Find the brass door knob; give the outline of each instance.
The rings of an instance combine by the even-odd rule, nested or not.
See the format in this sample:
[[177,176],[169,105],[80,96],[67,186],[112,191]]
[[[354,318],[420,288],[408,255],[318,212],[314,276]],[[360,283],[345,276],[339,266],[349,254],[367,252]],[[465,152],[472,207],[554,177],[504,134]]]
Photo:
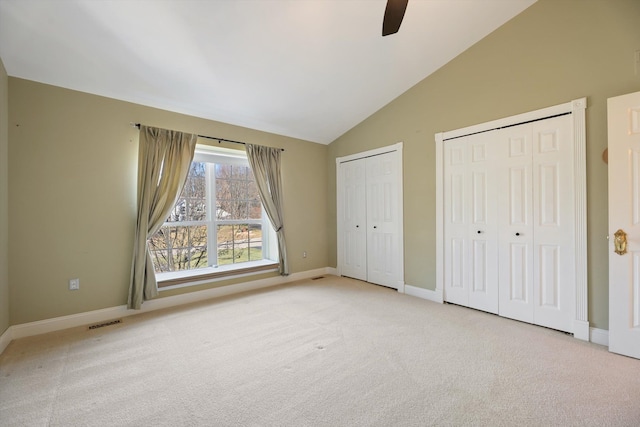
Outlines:
[[623,255],[627,253],[627,235],[622,229],[618,229],[614,235],[614,240],[615,252],[620,255]]

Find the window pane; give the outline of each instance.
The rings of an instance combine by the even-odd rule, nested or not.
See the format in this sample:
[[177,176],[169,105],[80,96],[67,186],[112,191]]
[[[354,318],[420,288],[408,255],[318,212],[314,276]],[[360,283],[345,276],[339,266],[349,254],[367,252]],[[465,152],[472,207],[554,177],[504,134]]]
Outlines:
[[259,224],[249,224],[249,242],[250,254],[249,252],[250,261],[259,260],[263,259],[262,252],[262,226]]
[[262,234],[261,225],[257,224],[241,224],[239,225],[222,225],[218,226],[218,265],[234,264],[262,259]]
[[187,203],[186,198],[180,197],[177,202],[166,221],[167,222],[174,222],[185,221],[187,218]]
[[248,195],[247,186],[247,181],[241,181],[231,180],[230,183],[230,198],[236,200],[242,199],[243,200],[247,199]]
[[156,272],[177,271],[208,267],[207,246],[207,226],[203,225],[201,226],[163,226],[148,242],[151,255],[154,266]]
[[232,167],[233,166],[229,165],[216,164],[215,167],[215,177],[218,178],[225,179],[229,179],[231,176],[231,171]]
[[232,178],[243,180],[246,180],[248,175],[249,168],[245,166],[233,166],[232,169]]
[[207,219],[206,206],[206,199],[191,199],[189,205],[189,220],[194,221],[204,221]]
[[233,264],[234,249],[233,245],[234,241],[233,234],[233,225],[220,225],[217,229],[217,243],[218,261],[218,265]]
[[216,200],[228,200],[232,198],[230,188],[230,180],[224,179],[216,179]]
[[253,201],[249,203],[248,219],[258,219],[258,220],[262,218],[262,206],[260,202],[258,201]]

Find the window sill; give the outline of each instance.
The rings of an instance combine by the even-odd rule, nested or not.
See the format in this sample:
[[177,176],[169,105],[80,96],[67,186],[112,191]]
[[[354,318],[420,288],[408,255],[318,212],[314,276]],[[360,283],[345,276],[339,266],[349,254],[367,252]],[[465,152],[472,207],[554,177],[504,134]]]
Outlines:
[[271,260],[262,260],[260,261],[248,262],[240,264],[203,268],[195,270],[174,272],[156,273],[156,278],[158,285],[158,291],[166,290],[195,285],[231,278],[246,276],[270,271],[274,271],[278,269],[278,263]]

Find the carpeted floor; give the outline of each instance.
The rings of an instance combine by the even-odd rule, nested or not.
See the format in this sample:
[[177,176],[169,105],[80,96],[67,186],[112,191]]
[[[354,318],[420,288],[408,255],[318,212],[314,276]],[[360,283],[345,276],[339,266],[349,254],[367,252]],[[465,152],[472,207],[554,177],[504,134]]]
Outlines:
[[640,426],[640,361],[609,353],[605,347],[580,341],[562,333],[455,306],[437,304],[355,280],[330,276],[315,281],[307,280],[289,285],[126,318],[121,324],[98,329],[77,328],[13,341],[0,357],[0,426],[456,426],[460,425],[515,426]]

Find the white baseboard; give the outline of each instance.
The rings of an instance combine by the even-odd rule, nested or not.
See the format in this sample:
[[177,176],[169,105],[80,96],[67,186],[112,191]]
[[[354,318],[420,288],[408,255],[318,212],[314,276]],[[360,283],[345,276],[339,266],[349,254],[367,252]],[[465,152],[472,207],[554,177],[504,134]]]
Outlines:
[[329,267],[295,273],[285,276],[278,276],[226,286],[145,301],[140,310],[129,310],[126,305],[113,307],[65,316],[22,324],[11,326],[0,338],[0,353],[7,347],[11,340],[55,331],[64,329],[96,323],[190,303],[244,292],[289,283],[294,281],[312,278],[324,274],[335,274],[335,269]]
[[325,274],[331,274],[329,275],[339,276],[337,268],[331,267],[326,267],[325,270]]
[[405,294],[416,297],[439,303],[443,303],[443,299],[441,293],[434,290],[431,290],[412,286],[405,284],[404,288]]
[[609,345],[609,334],[608,330],[604,330],[595,328],[590,328],[590,342],[608,347]]
[[0,336],[0,355],[4,351],[11,341],[12,339],[12,334],[11,327],[10,327],[1,335]]

